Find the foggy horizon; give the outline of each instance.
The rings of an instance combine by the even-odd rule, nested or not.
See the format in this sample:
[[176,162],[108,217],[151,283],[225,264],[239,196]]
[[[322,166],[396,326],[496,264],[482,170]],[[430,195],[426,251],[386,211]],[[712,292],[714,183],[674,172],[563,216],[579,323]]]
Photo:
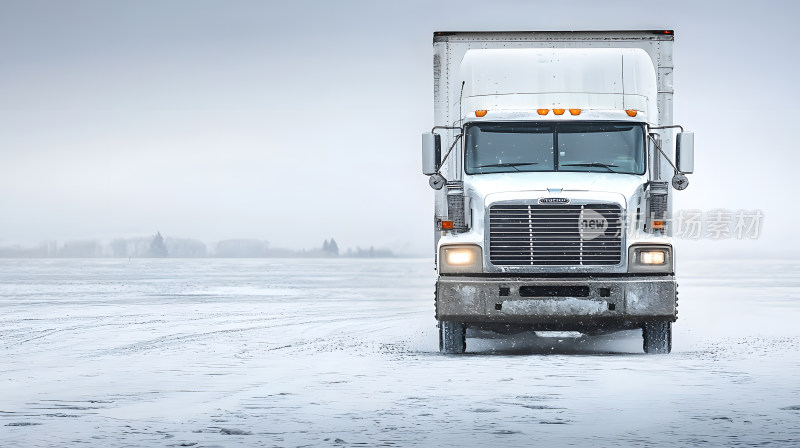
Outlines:
[[[302,247],[289,247],[273,244],[270,240],[254,238],[235,238],[207,241],[175,235],[164,235],[160,231],[153,234],[124,236],[109,238],[89,238],[65,240],[45,240],[35,243],[10,243],[0,244],[0,258],[73,258],[77,257],[102,258],[166,258],[197,258],[212,257],[235,258],[283,258],[308,257],[374,257],[378,258],[393,257],[407,258],[412,257],[425,257],[429,255],[409,252],[367,243],[357,244],[353,246],[340,246],[334,237],[326,239],[321,242],[310,242]],[[159,236],[166,245],[166,252],[162,255],[149,254],[147,249]],[[239,246],[238,255],[236,250],[231,251],[231,243]],[[121,251],[117,248],[121,245],[129,247]],[[329,244],[337,248],[325,249]]]

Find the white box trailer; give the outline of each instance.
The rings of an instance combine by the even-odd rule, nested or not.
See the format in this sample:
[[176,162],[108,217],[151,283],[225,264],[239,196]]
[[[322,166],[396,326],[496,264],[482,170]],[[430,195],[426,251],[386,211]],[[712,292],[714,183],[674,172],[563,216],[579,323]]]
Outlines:
[[434,127],[423,135],[423,170],[435,191],[436,307],[441,350],[452,354],[466,351],[466,328],[506,333],[554,330],[594,333],[642,327],[645,352],[668,353],[671,348],[671,325],[677,318],[677,296],[672,239],[672,198],[669,184],[682,191],[689,184],[685,175],[693,171],[693,135],[672,124],[673,31],[511,32],[434,32]]

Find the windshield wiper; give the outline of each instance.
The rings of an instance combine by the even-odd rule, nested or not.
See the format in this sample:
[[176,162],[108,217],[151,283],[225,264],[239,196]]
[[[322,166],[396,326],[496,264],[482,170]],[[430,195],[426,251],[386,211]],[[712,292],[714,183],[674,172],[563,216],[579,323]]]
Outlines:
[[592,167],[597,167],[604,168],[613,173],[618,173],[610,168],[613,167],[618,167],[617,165],[600,163],[598,162],[594,162],[592,163],[582,163],[564,164],[560,166],[569,166]]
[[535,162],[528,162],[526,163],[503,163],[495,164],[481,165],[474,167],[477,168],[502,167],[509,167],[513,168],[517,171],[522,171],[517,168],[518,166],[539,165]]

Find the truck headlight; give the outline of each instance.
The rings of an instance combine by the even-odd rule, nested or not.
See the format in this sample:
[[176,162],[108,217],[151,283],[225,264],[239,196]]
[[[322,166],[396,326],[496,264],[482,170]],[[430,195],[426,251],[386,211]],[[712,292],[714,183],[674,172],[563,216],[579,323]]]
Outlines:
[[639,263],[646,265],[663,265],[665,262],[665,258],[666,258],[664,250],[642,250],[638,252],[639,256]]
[[657,273],[669,273],[674,272],[672,254],[672,248],[670,245],[656,244],[644,244],[640,245],[633,245],[629,248],[628,257],[628,272],[634,273],[639,272],[646,273],[650,272]]
[[482,272],[482,251],[480,246],[474,245],[445,245],[440,248],[439,261],[440,259],[440,273],[475,273]]

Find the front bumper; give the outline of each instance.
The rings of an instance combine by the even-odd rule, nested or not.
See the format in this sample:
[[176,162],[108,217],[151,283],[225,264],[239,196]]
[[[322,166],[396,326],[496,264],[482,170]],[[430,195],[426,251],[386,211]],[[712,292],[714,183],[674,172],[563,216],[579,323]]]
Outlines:
[[649,275],[643,276],[529,277],[507,277],[439,276],[436,287],[436,316],[438,320],[453,321],[468,323],[526,324],[538,329],[581,329],[599,327],[634,328],[649,320],[662,320],[673,321],[677,320],[677,295],[674,275]]

